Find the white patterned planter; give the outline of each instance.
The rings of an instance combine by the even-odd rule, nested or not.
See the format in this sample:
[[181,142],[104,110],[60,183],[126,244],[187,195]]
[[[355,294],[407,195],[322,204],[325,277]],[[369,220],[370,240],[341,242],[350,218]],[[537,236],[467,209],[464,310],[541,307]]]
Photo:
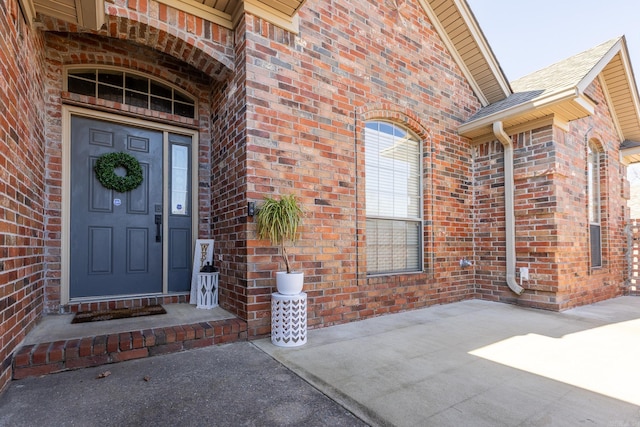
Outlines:
[[284,347],[294,347],[304,345],[307,341],[307,297],[306,293],[301,293],[294,295],[284,295],[276,292],[272,294],[271,313],[271,340],[274,345]]
[[218,306],[218,272],[214,273],[197,273],[197,304],[196,308],[203,309],[210,309]]

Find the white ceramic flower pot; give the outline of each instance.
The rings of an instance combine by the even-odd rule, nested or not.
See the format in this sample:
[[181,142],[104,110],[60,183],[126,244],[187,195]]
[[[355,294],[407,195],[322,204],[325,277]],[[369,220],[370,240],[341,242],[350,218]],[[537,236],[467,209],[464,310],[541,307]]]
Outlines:
[[288,273],[285,271],[280,272],[276,272],[276,284],[277,290],[280,294],[287,295],[296,295],[302,292],[303,287],[304,283],[304,273],[300,272],[294,272]]

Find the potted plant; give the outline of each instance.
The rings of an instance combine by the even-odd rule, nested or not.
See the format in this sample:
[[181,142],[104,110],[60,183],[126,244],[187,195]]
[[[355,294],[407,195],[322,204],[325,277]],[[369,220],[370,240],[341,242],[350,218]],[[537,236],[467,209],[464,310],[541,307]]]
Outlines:
[[298,227],[302,220],[303,212],[295,195],[282,195],[279,200],[266,196],[263,205],[257,212],[257,227],[258,237],[264,239],[268,239],[275,245],[279,245],[282,257],[285,263],[286,271],[281,271],[276,273],[276,285],[279,293],[287,295],[295,295],[302,291],[304,279],[304,274],[301,272],[292,271],[286,248],[286,242],[295,243],[298,237]]

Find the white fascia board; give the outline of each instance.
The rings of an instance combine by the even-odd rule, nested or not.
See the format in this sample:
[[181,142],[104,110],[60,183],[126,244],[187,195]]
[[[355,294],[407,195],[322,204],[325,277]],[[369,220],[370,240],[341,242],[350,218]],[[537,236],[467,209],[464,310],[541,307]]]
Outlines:
[[634,105],[636,110],[636,114],[640,114],[640,104],[637,86],[637,82],[636,82],[626,43],[626,39],[623,35],[622,42],[621,57],[624,65],[625,71],[630,89],[630,95],[632,96]]
[[[627,48],[626,44],[626,40],[623,35],[621,41],[622,47],[620,51],[621,57],[625,71],[625,73],[629,87],[629,95],[631,96],[637,120],[640,124],[640,104],[637,86]],[[624,134],[621,139],[625,139]]]
[[621,155],[626,157],[627,156],[636,155],[640,155],[640,146],[636,147],[633,147],[620,150]]
[[621,40],[620,38],[598,62],[581,80],[576,86],[579,92],[584,92],[587,88],[598,76],[621,49]]
[[543,107],[548,107],[560,103],[572,100],[578,102],[581,107],[584,108],[587,113],[592,114],[595,110],[593,103],[584,97],[577,93],[576,89],[572,88],[561,92],[557,92],[541,98],[537,98],[533,100],[492,114],[462,125],[458,128],[458,132],[462,134],[471,131],[475,129],[493,125],[494,122],[499,121],[505,122],[508,119],[519,116]]

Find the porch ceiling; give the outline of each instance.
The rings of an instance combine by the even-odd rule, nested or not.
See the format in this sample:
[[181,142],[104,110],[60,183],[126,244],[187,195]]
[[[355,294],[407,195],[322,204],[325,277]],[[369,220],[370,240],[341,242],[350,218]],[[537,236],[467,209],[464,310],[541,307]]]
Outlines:
[[[182,11],[190,13],[230,29],[233,29],[244,12],[251,13],[288,30],[295,30],[297,26],[296,14],[306,0],[156,0],[159,2],[170,6]],[[23,0],[28,11],[56,18],[72,24],[91,29],[98,30],[104,22],[105,0]]]

